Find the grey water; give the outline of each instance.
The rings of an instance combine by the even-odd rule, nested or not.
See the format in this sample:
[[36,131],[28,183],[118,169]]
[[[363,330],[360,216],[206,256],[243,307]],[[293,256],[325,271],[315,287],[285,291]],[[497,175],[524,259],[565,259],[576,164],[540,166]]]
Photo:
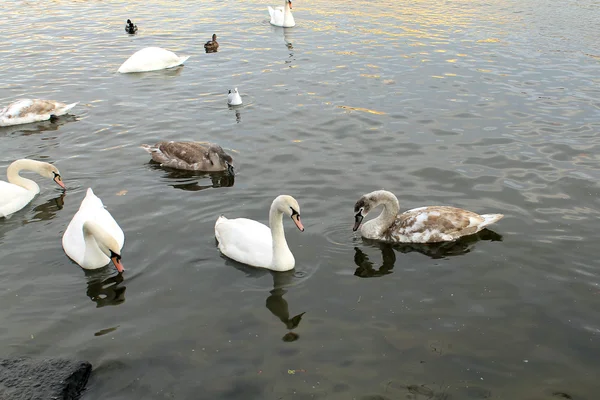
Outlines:
[[[26,157],[50,162],[59,167],[68,189],[64,195],[52,181],[28,174],[41,185],[41,193],[27,207],[0,223],[0,356],[71,357],[90,361],[95,366],[83,399],[512,399],[597,399],[600,361],[600,263],[598,255],[600,152],[600,4],[597,0],[445,1],[293,1],[296,28],[284,29],[269,25],[267,7],[279,1],[54,0],[45,2],[5,0],[0,4],[0,106],[25,97],[81,103],[60,120],[0,129],[0,172],[16,159]],[[365,241],[352,231],[354,203],[362,194],[382,188],[396,193],[402,209],[431,205],[451,205],[482,213],[506,214],[492,229],[452,244],[429,246],[391,246]],[[286,237],[296,260],[296,269],[281,275],[249,268],[223,258],[215,245],[213,225],[219,215],[251,218],[267,223],[270,201],[284,192],[299,200],[305,233],[285,219]],[[60,238],[90,186],[125,231],[122,278],[111,268],[86,274],[63,253]],[[140,145],[161,140],[198,140],[218,143],[235,158],[236,177],[169,172],[154,165]],[[182,68],[139,74],[118,75],[117,68],[136,50],[155,45],[191,57]],[[227,90],[238,86],[245,104],[237,109],[227,107]],[[203,44],[216,32],[220,51],[206,55]],[[136,35],[127,35],[123,28],[128,17],[140,27]]]

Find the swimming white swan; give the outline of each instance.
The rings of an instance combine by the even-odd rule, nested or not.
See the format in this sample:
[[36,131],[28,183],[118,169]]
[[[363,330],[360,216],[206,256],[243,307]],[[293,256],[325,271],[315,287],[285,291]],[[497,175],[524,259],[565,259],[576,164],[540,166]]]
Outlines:
[[229,89],[228,96],[228,104],[234,106],[240,105],[242,104],[242,100],[237,88],[234,88],[233,91]]
[[363,195],[356,203],[354,208],[355,216],[354,232],[359,228],[363,219],[371,210],[383,204],[383,210],[378,217],[365,223],[361,229],[361,234],[364,238],[389,242],[408,243],[431,243],[449,241],[454,241],[461,237],[477,233],[487,226],[501,219],[504,214],[489,214],[479,215],[471,211],[449,206],[431,206],[412,209],[399,214],[399,202],[393,193],[384,190],[380,190]]
[[215,236],[218,242],[219,250],[226,256],[234,260],[251,266],[265,268],[275,271],[285,271],[293,269],[295,265],[295,259],[286,242],[283,225],[283,214],[290,216],[300,231],[305,231],[300,219],[300,209],[298,203],[293,197],[286,195],[280,195],[272,203],[269,214],[269,227],[256,221],[244,218],[230,219],[220,215],[215,224]]
[[269,6],[268,5],[268,10],[271,18],[270,23],[275,26],[284,27],[295,27],[295,21],[291,11],[292,7],[292,0],[284,0],[284,6],[278,6],[274,8]]
[[119,274],[124,271],[121,261],[121,252],[124,242],[124,233],[112,216],[105,208],[101,200],[93,192],[89,187],[79,209],[67,227],[62,238],[62,245],[65,252],[69,257],[83,268],[90,270],[104,267],[112,260]]
[[79,103],[67,104],[51,100],[29,99],[20,99],[10,104],[0,111],[0,127],[16,125],[42,121],[49,120],[65,114]]
[[226,170],[234,175],[233,162],[232,157],[225,153],[223,149],[218,145],[210,143],[196,142],[185,142],[163,141],[152,145],[143,144],[141,147],[151,154],[152,159],[157,162],[166,167],[185,170],[213,172]]
[[0,217],[6,217],[22,209],[39,193],[40,189],[38,185],[32,180],[24,178],[19,175],[19,171],[26,170],[36,172],[44,177],[51,178],[64,189],[65,187],[58,169],[50,163],[27,159],[19,159],[10,164],[7,170],[7,174],[8,182],[4,181],[0,181]]
[[157,47],[148,47],[138,51],[131,56],[122,64],[118,70],[119,73],[131,73],[152,71],[172,68],[183,64],[190,56],[179,57],[174,53],[165,49]]

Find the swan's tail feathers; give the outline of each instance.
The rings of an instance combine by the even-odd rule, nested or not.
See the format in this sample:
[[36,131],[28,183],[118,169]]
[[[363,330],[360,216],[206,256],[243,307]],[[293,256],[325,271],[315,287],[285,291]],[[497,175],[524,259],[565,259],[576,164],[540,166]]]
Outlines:
[[215,228],[220,224],[228,220],[224,215],[220,215],[218,219],[217,219],[215,224]]
[[77,105],[78,105],[79,102],[75,102],[67,105],[61,110],[61,115],[63,115],[67,113],[73,108]]
[[270,6],[268,6],[268,10],[271,18],[272,20],[274,13],[274,9]]
[[502,214],[484,214],[480,216],[485,220],[480,224],[480,228],[487,226],[496,222],[503,218],[505,216]]
[[179,64],[177,65],[181,65],[183,64],[188,60],[190,56],[183,56],[179,58]]

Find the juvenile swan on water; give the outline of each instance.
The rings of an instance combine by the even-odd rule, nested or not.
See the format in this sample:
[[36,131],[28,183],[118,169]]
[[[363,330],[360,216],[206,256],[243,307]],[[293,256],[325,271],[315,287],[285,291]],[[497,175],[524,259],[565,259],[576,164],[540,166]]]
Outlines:
[[383,190],[379,190],[364,195],[357,201],[354,208],[355,217],[354,232],[360,227],[363,219],[370,211],[382,204],[383,210],[378,217],[365,223],[360,230],[361,234],[364,238],[389,242],[406,243],[431,243],[457,240],[458,238],[479,232],[487,226],[501,219],[504,214],[488,214],[480,215],[470,211],[450,206],[431,206],[412,209],[399,214],[399,202],[393,193]]
[[59,170],[54,165],[44,162],[28,159],[19,159],[10,164],[7,170],[7,176],[8,182],[4,181],[0,181],[0,217],[6,217],[24,208],[40,191],[39,186],[33,181],[20,176],[19,172],[24,170],[36,172],[42,176],[47,178],[51,178],[60,186],[65,189]]
[[101,200],[93,192],[89,187],[78,211],[74,216],[66,229],[62,238],[62,245],[65,252],[69,257],[83,268],[90,270],[102,268],[112,261],[119,273],[125,271],[121,262],[121,252],[124,242],[124,233],[112,216],[105,208]]
[[65,114],[79,103],[75,103],[67,104],[51,100],[31,99],[21,99],[12,103],[0,111],[0,127],[16,125],[42,121],[49,120]]
[[183,64],[190,56],[179,57],[174,53],[165,49],[157,47],[148,47],[138,51],[131,56],[122,64],[118,70],[119,73],[128,73],[145,72],[172,68]]
[[226,153],[220,146],[212,143],[194,142],[185,142],[163,141],[152,145],[143,144],[141,147],[151,154],[152,159],[163,166],[183,170],[214,172],[227,170],[233,174],[233,161],[231,156]]
[[292,7],[292,0],[284,0],[284,6],[278,6],[274,8],[269,6],[268,5],[268,9],[270,16],[270,23],[275,26],[284,27],[291,27],[295,26],[295,21],[291,11]]
[[283,225],[283,215],[289,215],[300,231],[305,231],[300,219],[300,208],[298,202],[292,197],[288,195],[280,195],[271,204],[269,215],[269,227],[259,222],[245,218],[229,219],[220,215],[215,224],[215,236],[218,242],[218,248],[224,255],[234,260],[247,265],[269,269],[275,271],[287,271],[293,269],[295,265],[295,259],[286,242]]

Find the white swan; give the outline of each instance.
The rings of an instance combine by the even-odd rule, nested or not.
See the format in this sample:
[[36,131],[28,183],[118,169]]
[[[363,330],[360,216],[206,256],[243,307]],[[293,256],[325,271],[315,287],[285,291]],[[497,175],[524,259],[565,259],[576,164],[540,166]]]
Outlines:
[[24,178],[19,175],[19,171],[26,170],[36,172],[44,177],[51,178],[64,189],[65,187],[59,171],[54,165],[44,162],[37,161],[29,159],[19,159],[10,164],[7,170],[7,174],[8,182],[4,181],[0,181],[0,217],[6,217],[22,209],[40,192],[40,188],[34,181]]
[[298,203],[293,197],[286,195],[280,195],[271,204],[269,215],[269,227],[256,221],[244,218],[230,219],[220,216],[215,223],[215,236],[218,242],[218,248],[226,256],[238,262],[257,267],[266,268],[275,271],[285,271],[293,269],[295,265],[295,259],[288,246],[285,237],[282,218],[284,214],[290,216],[300,231],[305,231],[300,219],[300,209]]
[[295,21],[291,11],[292,7],[292,0],[284,0],[284,6],[278,6],[274,8],[269,6],[268,5],[268,10],[271,18],[270,23],[275,26],[284,27],[295,27]]
[[180,57],[168,50],[157,47],[148,47],[138,51],[131,56],[122,64],[118,70],[119,73],[129,73],[153,71],[171,68],[181,65],[190,57],[188,56]]
[[237,87],[232,90],[234,91],[229,90],[228,97],[228,104],[234,106],[240,105],[242,104],[242,100],[237,88]]
[[90,270],[104,267],[112,260],[119,273],[124,271],[121,261],[121,252],[124,242],[124,233],[112,216],[105,208],[101,200],[93,192],[89,187],[79,209],[70,222],[62,237],[62,245],[65,252],[69,257],[83,268]]
[[51,100],[29,99],[20,99],[10,104],[0,111],[0,127],[16,125],[42,121],[49,120],[65,114],[79,103],[67,104]]
[[449,241],[454,241],[461,237],[477,233],[487,226],[501,219],[504,214],[488,214],[480,215],[470,211],[450,206],[431,206],[412,209],[399,215],[399,202],[393,193],[384,190],[380,190],[363,195],[356,203],[354,208],[355,218],[354,232],[359,228],[363,219],[371,210],[383,204],[383,210],[379,216],[373,220],[366,222],[361,229],[361,234],[364,238],[389,242],[408,243],[431,243]]

